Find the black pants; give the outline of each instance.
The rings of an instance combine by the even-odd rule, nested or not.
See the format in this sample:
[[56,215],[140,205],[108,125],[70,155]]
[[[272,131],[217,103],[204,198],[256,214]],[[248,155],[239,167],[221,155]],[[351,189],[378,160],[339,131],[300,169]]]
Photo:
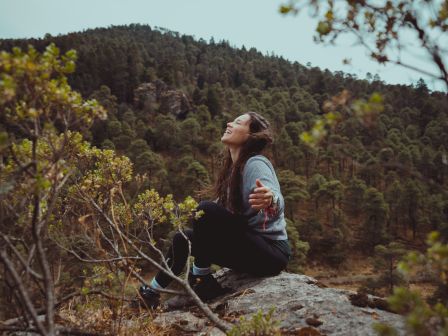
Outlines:
[[[191,244],[191,253],[195,258],[195,266],[203,268],[215,264],[242,272],[261,276],[276,275],[285,268],[290,257],[272,244],[270,244],[270,240],[248,230],[247,220],[244,216],[233,214],[223,207],[213,202],[203,201],[198,205],[198,210],[203,210],[204,214],[198,219],[193,219],[193,230],[187,228],[184,232]],[[188,255],[188,240],[178,231],[173,238],[173,242],[166,257],[169,265],[174,274],[179,275],[183,270],[186,264]],[[155,279],[162,287],[166,287],[171,282],[171,278],[160,270]]]

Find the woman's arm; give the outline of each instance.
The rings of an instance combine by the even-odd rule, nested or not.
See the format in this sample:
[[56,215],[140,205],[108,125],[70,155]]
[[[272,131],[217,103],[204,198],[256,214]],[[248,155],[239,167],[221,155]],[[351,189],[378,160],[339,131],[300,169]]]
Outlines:
[[255,210],[270,209],[276,213],[284,208],[284,203],[277,178],[272,166],[266,158],[258,157],[253,157],[248,161],[244,170],[243,181],[243,195],[248,201],[250,206]]

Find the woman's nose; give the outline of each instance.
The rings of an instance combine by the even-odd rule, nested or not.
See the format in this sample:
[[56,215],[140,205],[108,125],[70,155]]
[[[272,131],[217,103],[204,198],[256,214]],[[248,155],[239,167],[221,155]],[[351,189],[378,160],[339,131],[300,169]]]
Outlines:
[[227,125],[227,127],[232,126],[232,122],[228,122]]

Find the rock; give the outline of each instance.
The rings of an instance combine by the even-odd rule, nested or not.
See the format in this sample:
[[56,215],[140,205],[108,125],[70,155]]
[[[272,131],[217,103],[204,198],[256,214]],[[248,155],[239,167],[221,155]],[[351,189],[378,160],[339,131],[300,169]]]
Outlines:
[[181,90],[172,90],[168,88],[167,84],[160,80],[157,80],[153,82],[140,84],[134,91],[134,105],[139,109],[151,112],[153,111],[152,106],[155,102],[160,105],[159,110],[165,114],[171,114],[178,118],[184,118],[192,109],[191,103],[187,96]]
[[[260,309],[264,312],[268,312],[271,307],[275,307],[273,318],[280,321],[280,327],[290,335],[364,335],[377,335],[372,328],[373,323],[380,322],[389,324],[396,328],[400,335],[405,335],[403,317],[399,315],[376,308],[371,308],[368,302],[375,302],[375,297],[367,297],[367,304],[363,307],[354,306],[350,301],[349,297],[357,294],[346,290],[319,287],[319,282],[309,276],[283,272],[276,276],[258,278],[234,272],[223,268],[214,275],[222,285],[233,289],[232,293],[216,299],[209,304],[213,311],[223,318],[229,321],[238,321],[239,317],[244,316],[248,319]],[[193,335],[201,335],[207,326],[206,319],[192,303],[191,299],[184,297],[174,297],[166,302],[166,312],[162,313],[155,321],[177,324],[182,320],[190,321],[180,327],[189,328]]]
[[158,98],[157,93],[157,88],[155,84],[153,83],[144,83],[140,85],[134,90],[134,104],[138,109],[145,110],[149,109],[151,104],[156,103]]
[[301,328],[297,329],[295,333],[291,333],[291,335],[306,336],[320,336],[322,335],[318,330],[311,327],[303,327],[305,328]]
[[371,304],[368,305],[373,308],[376,308],[394,313],[395,313],[390,307],[389,303],[385,300],[381,298],[374,297],[370,299]]
[[176,312],[165,313],[160,315],[155,318],[153,322],[161,326],[174,328],[180,331],[185,332],[193,332],[197,335],[201,335],[202,333],[207,332],[207,335],[215,335],[220,336],[225,334],[218,329],[210,326],[207,319],[197,317],[190,312],[174,311]]
[[176,90],[169,90],[162,93],[160,97],[160,110],[165,112],[165,111],[173,115],[177,118],[184,118],[191,109],[191,105],[186,95],[180,91]]
[[365,307],[369,306],[369,299],[366,293],[357,293],[355,294],[349,294],[349,296],[348,296],[350,301],[354,306],[361,307]]
[[309,318],[308,317],[305,321],[308,325],[312,326],[317,327],[323,324],[324,323],[316,318],[312,317]]
[[357,293],[353,294],[349,294],[349,299],[351,303],[355,306],[360,307],[366,307],[375,308],[391,312],[393,312],[389,306],[388,302],[382,298],[376,297],[371,296],[364,293]]

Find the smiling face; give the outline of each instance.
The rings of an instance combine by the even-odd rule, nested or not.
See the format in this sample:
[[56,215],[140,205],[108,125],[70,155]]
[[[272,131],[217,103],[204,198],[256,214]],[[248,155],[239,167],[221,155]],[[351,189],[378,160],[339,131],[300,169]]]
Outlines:
[[239,147],[244,144],[247,140],[249,136],[250,130],[249,126],[250,124],[250,116],[247,114],[243,114],[235,119],[233,122],[228,122],[227,127],[221,139],[222,143],[228,146]]

